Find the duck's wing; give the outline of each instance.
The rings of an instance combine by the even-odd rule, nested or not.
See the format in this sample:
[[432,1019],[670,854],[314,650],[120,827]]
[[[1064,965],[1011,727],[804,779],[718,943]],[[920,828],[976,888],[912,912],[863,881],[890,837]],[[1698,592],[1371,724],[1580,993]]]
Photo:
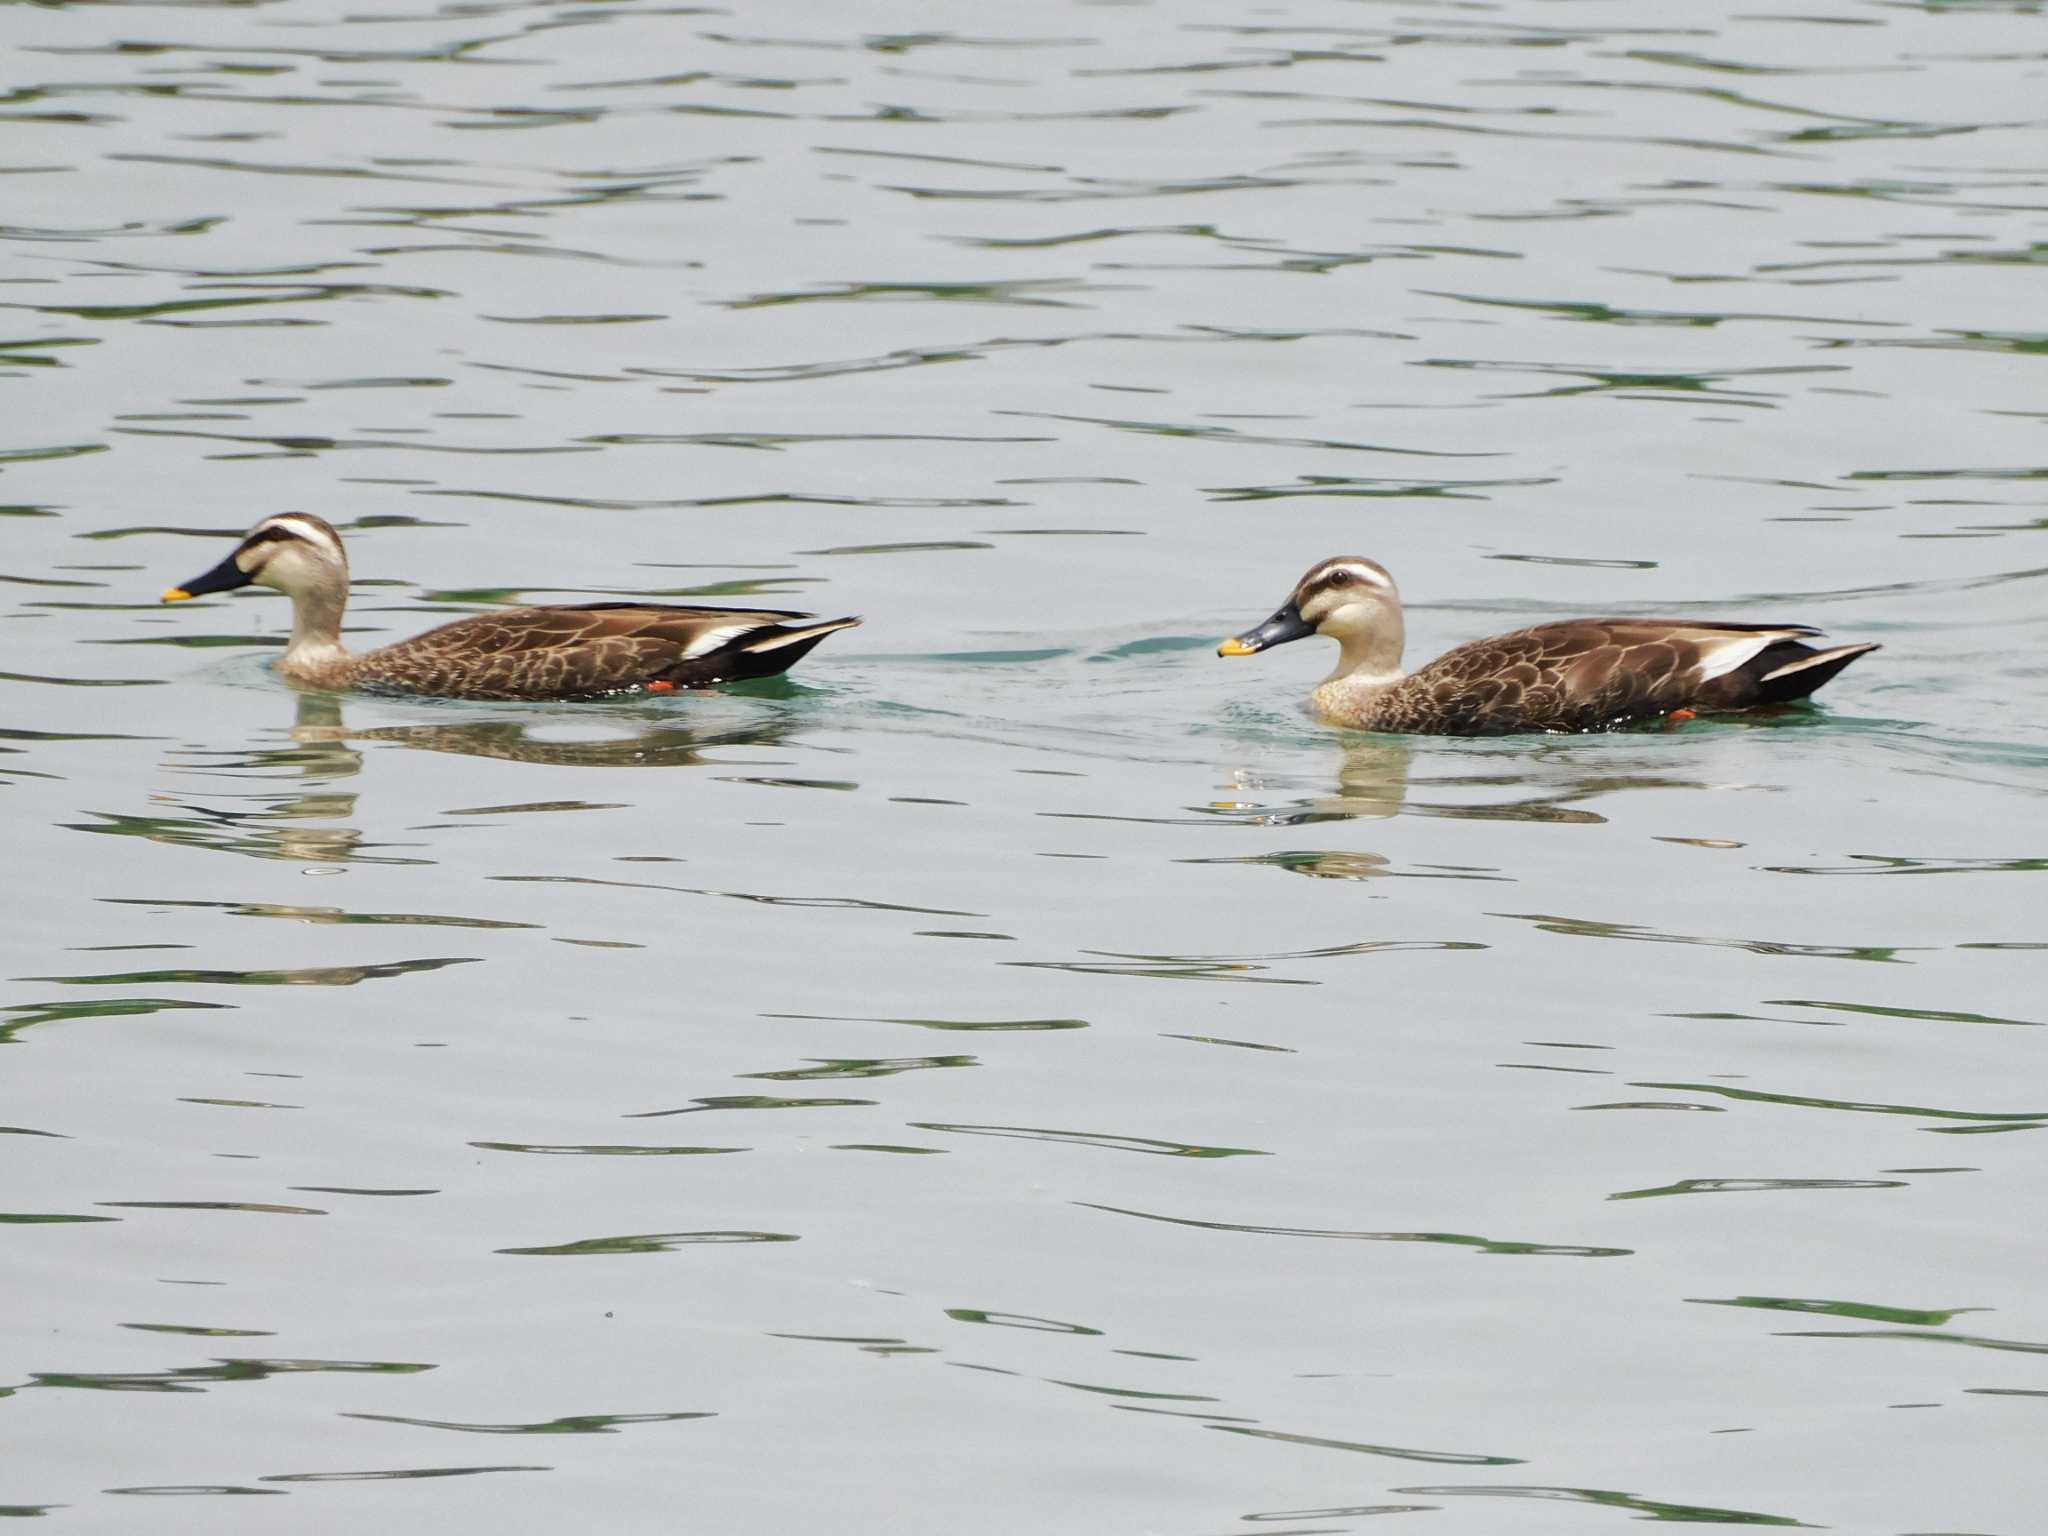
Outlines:
[[858,618],[819,620],[799,612],[620,603],[516,608],[462,619],[362,656],[357,683],[416,691],[496,698],[572,698],[655,684],[690,686],[772,675],[785,670],[827,634],[860,623]]
[[1820,632],[1807,625],[1719,623],[1670,619],[1587,618],[1540,625],[1458,647],[1416,673],[1408,685],[1424,687],[1451,729],[1504,730],[1548,729],[1585,730],[1688,707],[1726,709],[1802,697],[1872,645],[1823,652],[1803,642]]

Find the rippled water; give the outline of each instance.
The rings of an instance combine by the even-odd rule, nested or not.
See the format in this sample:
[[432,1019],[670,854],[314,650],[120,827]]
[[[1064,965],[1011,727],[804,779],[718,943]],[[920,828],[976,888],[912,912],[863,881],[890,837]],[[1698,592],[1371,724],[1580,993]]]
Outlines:
[[[2027,3],[1217,5],[47,4],[6,13],[0,770],[7,792],[7,1465],[0,1509],[103,1531],[417,1529],[1268,1532],[1605,1530],[1634,1519],[2012,1536],[2039,1529],[2048,1410],[2042,966],[2048,545],[2048,31]],[[1411,597],[1411,655],[1540,617],[1604,611],[1806,620],[1884,646],[1802,712],[1603,737],[1462,741],[1338,735],[1303,715],[1317,645],[1225,664],[1214,641],[1267,613],[1306,564],[1344,550],[1386,561]],[[274,594],[155,606],[260,515],[293,507],[333,518],[351,538],[360,644],[503,601],[646,595],[866,613],[783,681],[638,703],[522,707],[294,695],[264,670],[287,624]]]

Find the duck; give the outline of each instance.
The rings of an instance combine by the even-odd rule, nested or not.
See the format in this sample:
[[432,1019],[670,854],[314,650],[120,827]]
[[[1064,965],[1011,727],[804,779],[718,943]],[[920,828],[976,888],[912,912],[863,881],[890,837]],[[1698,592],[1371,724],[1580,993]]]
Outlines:
[[283,592],[292,600],[293,630],[277,669],[290,681],[313,688],[490,700],[567,700],[634,692],[659,693],[781,674],[831,633],[860,624],[859,616],[822,620],[797,612],[617,602],[519,607],[467,617],[367,652],[352,653],[341,644],[340,631],[349,585],[349,563],[340,535],[329,523],[310,513],[288,512],[263,519],[222,562],[198,577],[162,592],[166,604],[258,584]]
[[1576,733],[1605,730],[1660,717],[1677,722],[1705,712],[1735,711],[1803,699],[1878,644],[1862,643],[1822,648],[1805,643],[1822,632],[1812,626],[1645,618],[1579,618],[1546,623],[1459,645],[1411,674],[1401,669],[1405,634],[1401,598],[1388,570],[1372,559],[1347,555],[1321,560],[1301,578],[1284,604],[1266,621],[1220,644],[1219,656],[1246,656],[1319,633],[1340,644],[1337,666],[1310,695],[1316,714],[1335,725],[1376,732],[1477,736],[1531,732]]

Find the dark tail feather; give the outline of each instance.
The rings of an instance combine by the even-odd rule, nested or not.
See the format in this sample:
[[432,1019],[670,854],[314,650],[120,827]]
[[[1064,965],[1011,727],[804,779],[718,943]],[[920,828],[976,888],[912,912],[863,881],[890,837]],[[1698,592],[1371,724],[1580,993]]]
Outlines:
[[793,653],[782,665],[787,666],[814,646],[827,635],[845,628],[856,627],[863,621],[858,617],[844,617],[837,619],[805,624],[780,626],[772,630],[758,631],[739,640],[734,648],[747,653],[764,656],[786,651]]
[[734,678],[766,677],[784,672],[831,634],[861,623],[857,616],[783,630],[778,633],[743,640],[729,656]]
[[[1853,644],[1819,651],[1794,643],[1768,648],[1751,666],[1756,690],[1755,703],[1763,704],[1784,702],[1805,698],[1826,683],[1857,658],[1881,647],[1874,643]],[[1752,670],[1760,666],[1767,670]]]
[[712,653],[692,659],[664,673],[664,679],[685,686],[763,678],[785,672],[830,634],[860,624],[858,617],[756,629]]

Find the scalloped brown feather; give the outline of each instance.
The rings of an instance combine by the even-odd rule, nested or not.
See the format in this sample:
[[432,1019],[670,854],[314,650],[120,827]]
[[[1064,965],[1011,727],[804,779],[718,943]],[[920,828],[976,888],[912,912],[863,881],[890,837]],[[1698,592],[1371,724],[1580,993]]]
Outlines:
[[[1717,623],[1684,620],[1585,618],[1544,624],[1458,646],[1347,712],[1344,723],[1371,730],[1479,736],[1534,731],[1590,732],[1687,708],[1704,712],[1740,709],[1803,698],[1876,644],[1849,645],[1824,651],[1802,642],[1820,632],[1807,626]],[[1759,639],[1765,641],[1748,659],[1714,677],[1702,677],[1722,648]]]
[[[803,613],[619,603],[518,608],[461,619],[406,640],[324,666],[302,678],[319,686],[485,699],[576,699],[656,685],[685,688],[773,675],[785,671],[828,634],[860,623],[854,617],[817,621]],[[695,655],[689,653],[714,631],[731,628],[738,631]]]

